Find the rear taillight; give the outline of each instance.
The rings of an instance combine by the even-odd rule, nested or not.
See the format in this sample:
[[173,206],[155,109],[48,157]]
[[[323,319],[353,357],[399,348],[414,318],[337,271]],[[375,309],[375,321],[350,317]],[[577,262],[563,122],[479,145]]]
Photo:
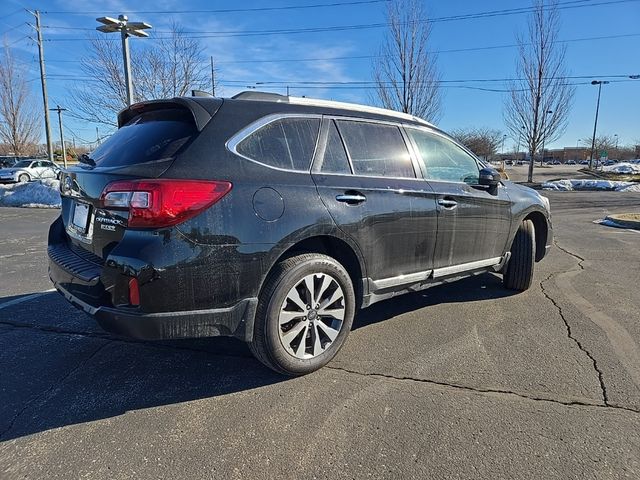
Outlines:
[[155,228],[172,226],[191,218],[218,201],[232,189],[232,183],[224,181],[213,181],[159,179],[155,180],[117,181],[107,185],[101,195],[101,206],[106,209],[120,209],[129,211],[128,226],[134,228]]

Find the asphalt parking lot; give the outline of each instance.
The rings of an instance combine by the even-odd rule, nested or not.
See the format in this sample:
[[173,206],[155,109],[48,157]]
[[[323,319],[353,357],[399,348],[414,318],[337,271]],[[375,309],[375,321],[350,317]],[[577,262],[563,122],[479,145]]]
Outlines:
[[639,193],[550,192],[557,245],[537,268],[533,288],[517,296],[502,288],[500,277],[491,273],[383,302],[359,314],[344,349],[328,367],[304,378],[288,379],[272,373],[252,358],[244,344],[225,338],[157,343],[137,342],[108,335],[51,289],[46,272],[46,230],[57,211],[0,208],[0,478],[281,478],[640,478],[640,232],[610,228],[592,223],[608,213],[639,211]]

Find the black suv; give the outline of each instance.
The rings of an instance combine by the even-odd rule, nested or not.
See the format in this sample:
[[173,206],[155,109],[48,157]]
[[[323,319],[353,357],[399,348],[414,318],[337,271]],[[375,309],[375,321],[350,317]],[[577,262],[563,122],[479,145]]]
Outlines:
[[534,263],[544,257],[553,240],[548,201],[533,190],[501,180],[499,174],[434,126],[412,116],[372,107],[246,91],[230,99],[197,97],[141,102],[119,113],[119,130],[91,154],[81,157],[81,164],[64,172],[61,182],[62,210],[49,232],[50,277],[58,291],[73,304],[95,317],[104,329],[143,340],[231,335],[248,342],[256,358],[276,371],[297,376],[322,367],[337,353],[347,337],[357,310],[390,297],[484,271],[502,272],[506,288],[524,290],[531,285]]

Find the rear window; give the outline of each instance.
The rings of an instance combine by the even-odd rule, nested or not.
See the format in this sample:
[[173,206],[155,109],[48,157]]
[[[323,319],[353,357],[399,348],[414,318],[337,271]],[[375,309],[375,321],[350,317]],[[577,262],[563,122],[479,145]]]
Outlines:
[[173,158],[178,152],[197,132],[192,116],[188,111],[181,109],[165,109],[146,112],[134,118],[118,130],[89,155],[96,165],[102,167],[117,167],[157,161]]
[[262,127],[245,138],[235,147],[238,153],[248,158],[264,164],[280,168],[295,170],[308,171],[314,154],[320,123],[320,119],[289,117],[276,120]]

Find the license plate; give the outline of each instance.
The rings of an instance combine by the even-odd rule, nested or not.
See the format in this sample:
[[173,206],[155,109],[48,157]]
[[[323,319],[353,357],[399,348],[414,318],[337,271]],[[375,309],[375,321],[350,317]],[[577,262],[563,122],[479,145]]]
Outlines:
[[75,203],[74,211],[73,216],[72,222],[73,226],[77,228],[81,233],[86,233],[89,216],[89,205],[82,203]]

